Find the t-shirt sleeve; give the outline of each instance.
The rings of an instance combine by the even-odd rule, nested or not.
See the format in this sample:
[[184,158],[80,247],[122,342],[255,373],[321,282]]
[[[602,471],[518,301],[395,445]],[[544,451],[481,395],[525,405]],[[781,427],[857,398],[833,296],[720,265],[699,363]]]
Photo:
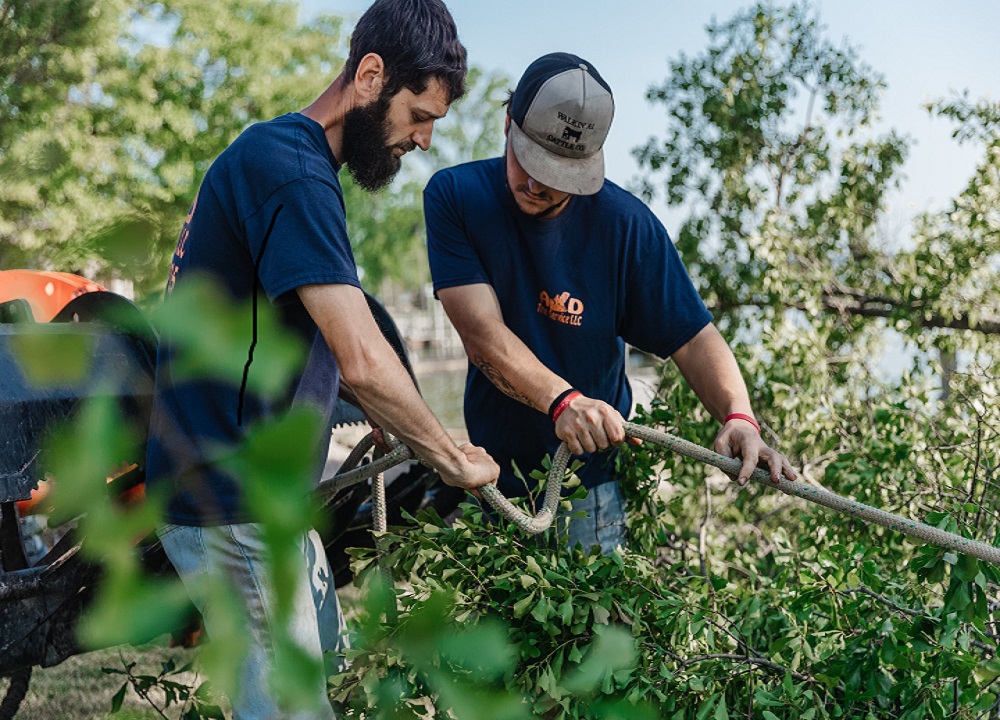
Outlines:
[[356,265],[348,237],[342,197],[330,183],[308,178],[288,183],[274,193],[245,223],[246,238],[263,288],[272,302],[281,302],[282,295],[301,286],[311,284],[347,284],[360,287]]
[[424,207],[429,263],[435,292],[451,287],[490,282],[489,278],[467,232],[466,217],[458,200],[459,194],[456,190],[454,176],[438,173],[430,181],[424,191]]
[[651,214],[639,221],[630,233],[626,247],[627,263],[624,310],[620,335],[627,342],[641,350],[666,358],[672,355],[712,321],[712,317],[696,290],[674,246],[660,222]]

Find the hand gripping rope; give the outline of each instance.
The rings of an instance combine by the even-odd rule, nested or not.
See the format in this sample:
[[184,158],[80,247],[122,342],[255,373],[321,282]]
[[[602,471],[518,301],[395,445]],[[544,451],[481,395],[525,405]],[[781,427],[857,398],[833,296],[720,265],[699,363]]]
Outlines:
[[[781,478],[775,484],[766,470],[758,469],[751,476],[752,480],[785,493],[896,531],[938,546],[1000,565],[1000,548],[976,541],[911,520],[800,482]],[[530,516],[513,506],[493,484],[479,488],[479,492],[502,515],[528,534],[537,534],[547,529],[554,520],[559,503],[562,482],[570,456],[566,443],[561,443],[552,461],[542,507],[535,516]],[[342,466],[342,472],[322,482],[319,488],[328,503],[339,490],[380,474],[386,469],[413,457],[412,450],[396,440],[387,438],[392,450],[384,456],[360,468],[356,467],[375,442],[370,434],[360,442]],[[657,445],[718,468],[729,474],[736,475],[743,465],[740,460],[726,457],[666,432],[625,422],[626,435]],[[375,530],[386,530],[386,512],[383,488],[380,502],[377,491],[373,492],[375,508]],[[379,476],[374,484],[383,485]]]

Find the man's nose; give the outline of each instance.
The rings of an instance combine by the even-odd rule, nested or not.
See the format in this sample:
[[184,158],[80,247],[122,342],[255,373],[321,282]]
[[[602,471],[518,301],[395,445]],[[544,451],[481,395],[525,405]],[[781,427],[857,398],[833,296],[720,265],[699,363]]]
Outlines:
[[412,141],[424,151],[428,151],[431,145],[433,129],[433,124],[429,124],[425,127],[421,127],[411,135]]
[[528,187],[530,192],[536,195],[541,195],[546,193],[548,189],[548,186],[540,182],[529,176],[528,179]]

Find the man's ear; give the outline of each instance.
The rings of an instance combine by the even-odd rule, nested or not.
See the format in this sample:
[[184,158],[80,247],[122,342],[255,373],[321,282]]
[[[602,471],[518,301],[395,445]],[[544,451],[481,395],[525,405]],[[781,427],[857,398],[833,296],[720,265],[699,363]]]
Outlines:
[[505,116],[504,132],[505,138],[508,134],[511,121],[511,117],[509,113]]
[[355,73],[353,80],[355,91],[361,105],[365,105],[379,97],[385,80],[384,62],[377,53],[369,53],[362,58]]

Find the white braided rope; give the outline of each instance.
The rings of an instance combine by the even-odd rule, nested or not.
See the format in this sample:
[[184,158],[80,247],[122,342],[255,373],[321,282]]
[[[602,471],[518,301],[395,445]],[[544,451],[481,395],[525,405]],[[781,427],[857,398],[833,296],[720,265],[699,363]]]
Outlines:
[[387,531],[387,509],[386,490],[383,473],[379,473],[374,479],[372,485],[373,521],[373,530],[379,533],[383,533]]
[[414,457],[412,450],[387,433],[383,434],[387,443],[391,448],[390,452],[365,465],[357,466],[375,443],[374,434],[369,432],[353,449],[335,475],[320,482],[318,489],[324,507],[328,505],[341,490],[375,477],[393,467]]
[[[766,470],[756,469],[750,478],[768,487],[936,545],[1000,565],[1000,548],[976,541],[917,522],[800,482],[781,477],[775,484]],[[373,489],[376,529],[384,532],[386,514],[384,486],[381,475],[386,469],[414,457],[411,449],[386,434],[386,440],[393,449],[383,457],[359,468],[354,469],[375,442],[370,433],[355,448],[342,466],[342,471],[321,483],[320,489],[325,497],[324,504],[328,504],[339,490],[377,475],[378,479]],[[561,443],[552,461],[542,507],[534,517],[513,506],[493,484],[479,488],[481,495],[502,515],[528,534],[538,534],[550,527],[558,509],[562,484],[570,455],[567,444]],[[626,422],[625,435],[646,441],[718,468],[730,474],[736,474],[743,467],[740,460],[724,456],[666,432]]]
[[[378,563],[379,569],[388,587],[392,587],[393,583],[392,571],[385,557],[384,540],[380,535],[387,531],[388,526],[386,490],[384,474],[380,472],[373,478],[372,487],[373,523],[373,531],[375,535],[375,545],[378,550]],[[380,451],[376,450],[373,456],[373,463],[379,461],[382,456]]]
[[[341,490],[375,477],[372,487],[374,525],[375,531],[385,531],[387,514],[384,483],[381,474],[390,468],[414,457],[412,450],[389,434],[384,432],[385,442],[392,448],[390,452],[362,466],[357,466],[375,443],[373,433],[369,433],[356,445],[335,475],[320,482],[318,489],[323,505],[328,505]],[[536,516],[530,516],[512,505],[500,492],[495,485],[488,485],[479,489],[483,497],[504,517],[511,521],[528,534],[538,534],[551,526],[558,508],[562,483],[569,457],[568,450],[553,460],[542,508]]]
[[[766,470],[758,469],[750,476],[754,481],[788,494],[899,532],[930,543],[1000,565],[1000,548],[980,542],[893,514],[819,488],[781,477],[775,484]],[[742,466],[741,460],[729,458],[665,432],[626,422],[626,434],[661,446],[681,454],[714,466],[730,474],[736,474]]]
[[[371,462],[358,467],[359,463],[375,445],[374,431],[362,438],[345,460],[338,471],[333,477],[322,480],[317,490],[325,508],[341,490],[372,478],[371,491],[373,522],[373,532],[378,533],[386,533],[388,524],[386,491],[384,471],[412,458],[412,450],[387,433],[383,434],[386,444],[392,449],[384,455],[380,449],[375,450]],[[393,581],[391,569],[386,563],[380,538],[376,535],[375,544],[378,549],[378,567],[388,587],[392,587]],[[395,606],[390,611],[391,616],[395,614]]]
[[[554,520],[560,500],[561,488],[569,455],[568,450],[561,458],[558,452],[552,464],[546,485],[546,489],[542,507],[536,515],[532,516],[515,507],[500,491],[494,483],[479,488],[481,495],[504,517],[515,524],[526,534],[538,534],[549,528]],[[565,446],[564,442],[560,449]]]

